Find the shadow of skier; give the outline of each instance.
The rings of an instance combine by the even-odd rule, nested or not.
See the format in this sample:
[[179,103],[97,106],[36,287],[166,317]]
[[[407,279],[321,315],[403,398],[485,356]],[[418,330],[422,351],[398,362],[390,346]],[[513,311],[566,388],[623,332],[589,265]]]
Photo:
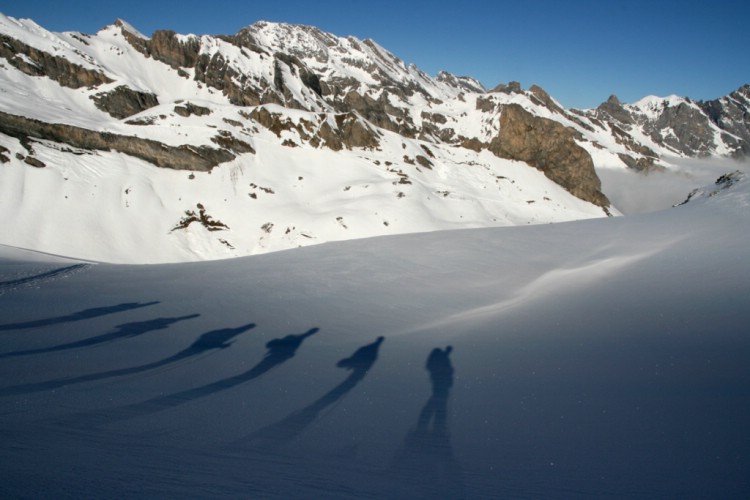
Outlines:
[[145,321],[128,323],[116,326],[114,331],[78,341],[42,348],[16,351],[0,354],[0,358],[7,357],[23,356],[48,353],[90,347],[118,340],[135,337],[153,331],[167,328],[176,322],[195,318],[200,316],[200,314],[186,315],[188,316],[165,318],[161,318]]
[[359,383],[360,383],[377,360],[380,346],[385,339],[381,336],[374,342],[361,347],[350,356],[339,361],[336,366],[352,372],[346,379],[310,405],[300,410],[295,411],[280,421],[258,430],[242,441],[248,443],[251,447],[263,449],[278,448],[291,441],[300,434],[319,417],[322,411],[339,401]]
[[304,340],[318,332],[319,328],[313,328],[302,334],[291,334],[279,339],[273,339],[266,344],[267,352],[265,356],[261,361],[248,371],[198,387],[164,396],[156,397],[142,402],[106,410],[85,416],[80,415],[75,418],[83,425],[93,426],[125,420],[136,417],[159,412],[227,390],[259,377],[275,367],[291,359]]
[[87,309],[67,315],[24,322],[0,325],[0,331],[17,330],[35,328],[69,322],[73,322],[96,318],[102,316],[158,304],[157,301],[142,303],[124,303],[112,306]]
[[417,432],[427,432],[431,420],[433,424],[432,434],[447,434],[447,409],[449,393],[453,383],[454,371],[449,356],[453,348],[449,346],[443,350],[439,348],[433,349],[426,363],[426,368],[429,372],[432,385],[432,395],[423,408],[418,419]]
[[452,347],[448,346],[444,349],[436,348],[430,353],[426,363],[432,385],[432,394],[420,412],[416,426],[409,431],[391,463],[390,473],[398,479],[402,486],[416,496],[425,496],[445,498],[461,498],[465,496],[465,482],[461,468],[454,456],[448,432],[448,401],[454,377],[454,371],[450,358]]
[[228,328],[211,331],[203,334],[189,347],[171,356],[158,361],[137,366],[59,379],[36,383],[21,385],[0,389],[0,396],[16,395],[55,389],[69,385],[95,381],[140,373],[164,367],[206,354],[210,352],[224,349],[229,347],[235,337],[255,327],[254,322],[235,328]]

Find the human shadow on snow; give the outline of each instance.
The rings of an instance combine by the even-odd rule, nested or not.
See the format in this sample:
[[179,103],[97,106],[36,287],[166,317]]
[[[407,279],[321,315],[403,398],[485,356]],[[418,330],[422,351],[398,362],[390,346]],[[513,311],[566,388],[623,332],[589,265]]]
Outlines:
[[0,389],[0,396],[17,395],[55,389],[70,385],[141,373],[181,362],[210,352],[224,349],[230,347],[235,337],[255,327],[254,322],[235,328],[227,328],[215,330],[202,334],[192,345],[173,355],[154,362],[126,368],[112,370],[73,377],[63,378],[36,383],[26,384]]
[[461,468],[453,453],[448,426],[448,404],[454,377],[454,370],[449,356],[453,348],[449,346],[444,349],[436,348],[430,353],[426,363],[432,385],[432,394],[421,410],[415,427],[409,431],[390,464],[389,475],[397,479],[400,484],[418,496],[420,492],[445,498],[461,498],[465,496],[465,482]]
[[152,331],[165,329],[177,322],[198,317],[201,314],[192,314],[187,316],[163,318],[158,318],[146,321],[134,322],[117,325],[114,331],[100,335],[77,341],[41,348],[16,351],[0,354],[0,358],[33,355],[90,347],[123,339],[136,337]]
[[385,338],[381,336],[374,342],[361,347],[350,356],[337,362],[336,366],[351,371],[350,375],[343,381],[314,402],[306,407],[290,414],[282,420],[260,429],[243,439],[242,443],[258,449],[273,449],[278,448],[291,441],[299,435],[320,416],[322,411],[338,402],[360,383],[377,360],[380,346]]
[[80,417],[79,421],[85,425],[92,426],[124,420],[155,413],[179,406],[232,388],[255,379],[292,358],[304,340],[318,332],[319,328],[313,328],[302,334],[291,334],[284,337],[271,340],[266,345],[267,351],[265,356],[261,361],[248,371],[198,387],[167,395],[153,398],[142,402],[104,410],[88,417]]
[[38,320],[0,325],[0,331],[18,330],[35,328],[96,318],[102,316],[149,306],[154,305],[159,303],[159,301],[151,301],[153,302],[137,303],[139,302],[116,304],[118,305],[87,309],[67,315],[42,319]]

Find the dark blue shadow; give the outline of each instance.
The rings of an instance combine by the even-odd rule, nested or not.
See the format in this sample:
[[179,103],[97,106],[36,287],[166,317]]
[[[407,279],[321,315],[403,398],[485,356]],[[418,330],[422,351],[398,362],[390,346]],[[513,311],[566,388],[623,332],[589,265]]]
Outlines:
[[147,321],[127,323],[115,327],[115,331],[78,341],[42,348],[17,351],[1,354],[0,358],[7,357],[22,356],[40,354],[89,347],[118,340],[135,337],[155,330],[166,329],[171,325],[179,321],[200,317],[199,313],[186,316],[169,318],[159,318]]
[[112,306],[87,309],[68,315],[25,322],[0,325],[0,331],[28,329],[58,324],[85,320],[116,313],[158,304],[159,301],[142,303],[124,303]]
[[272,369],[294,357],[297,350],[305,339],[318,332],[319,328],[313,328],[302,334],[293,334],[280,338],[271,340],[266,344],[267,352],[264,358],[251,369],[243,373],[208,384],[169,395],[156,397],[149,400],[98,412],[94,415],[80,415],[76,417],[79,423],[89,427],[128,419],[159,412],[165,410],[230,389],[261,376]]
[[203,355],[211,351],[224,349],[230,346],[233,338],[255,327],[255,324],[251,323],[237,328],[228,328],[211,331],[200,336],[191,346],[171,356],[155,362],[132,367],[60,379],[37,383],[21,385],[0,389],[0,396],[17,395],[55,389],[74,384],[96,381],[116,377],[140,373],[178,363],[188,359]]
[[310,405],[289,415],[280,421],[258,430],[243,441],[248,443],[251,447],[263,449],[277,448],[292,440],[299,435],[318,418],[321,412],[334,404],[345,396],[362,380],[377,360],[380,346],[385,338],[380,336],[376,341],[360,348],[349,357],[339,361],[336,366],[352,371],[346,379]]
[[17,288],[16,287],[35,283],[41,281],[45,281],[60,276],[64,276],[68,273],[85,269],[92,265],[83,263],[55,269],[35,275],[14,280],[4,281],[0,282],[0,291],[7,289]]
[[454,376],[454,370],[449,356],[453,348],[449,346],[444,349],[436,348],[429,355],[426,365],[432,384],[432,394],[420,412],[416,426],[408,432],[401,446],[392,460],[389,473],[401,487],[418,497],[461,498],[466,497],[466,486],[462,470],[454,455],[448,430],[448,403]]

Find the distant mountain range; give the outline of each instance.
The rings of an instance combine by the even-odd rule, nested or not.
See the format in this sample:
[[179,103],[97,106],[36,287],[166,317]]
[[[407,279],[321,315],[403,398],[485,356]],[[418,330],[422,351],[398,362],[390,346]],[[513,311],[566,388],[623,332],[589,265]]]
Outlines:
[[231,36],[195,36],[159,30],[148,38],[121,19],[93,35],[74,32],[52,33],[31,21],[0,16],[0,207],[5,212],[0,243],[91,259],[121,262],[162,262],[240,256],[335,240],[417,231],[553,222],[618,214],[601,189],[598,168],[650,170],[670,167],[670,157],[744,157],[750,155],[750,84],[721,99],[704,102],[681,97],[647,97],[633,104],[623,104],[615,97],[591,110],[565,109],[537,85],[524,90],[516,81],[487,90],[476,80],[442,72],[434,78],[407,64],[373,41],[338,37],[307,26],[258,22]]

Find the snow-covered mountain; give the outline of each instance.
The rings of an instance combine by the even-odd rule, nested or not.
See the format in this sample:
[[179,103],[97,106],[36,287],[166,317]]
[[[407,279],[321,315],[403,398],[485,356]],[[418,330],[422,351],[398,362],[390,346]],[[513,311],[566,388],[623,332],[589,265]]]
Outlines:
[[[537,85],[525,90],[515,82],[488,90],[474,79],[441,73],[434,78],[405,63],[373,41],[337,37],[311,27],[259,22],[231,36],[195,36],[158,30],[149,38],[122,20],[94,34],[49,32],[33,22],[0,16],[0,209],[14,216],[3,219],[0,243],[109,262],[165,262],[249,255],[334,240],[444,229],[547,223],[619,214],[602,191],[597,169],[670,168],[667,155],[736,155],[747,151],[746,88],[718,103],[699,106],[686,100],[650,111],[645,101],[627,108],[612,99],[596,110],[566,110]],[[694,137],[663,116],[683,120],[710,115],[699,145],[682,148]],[[669,133],[653,124],[669,123]]]

